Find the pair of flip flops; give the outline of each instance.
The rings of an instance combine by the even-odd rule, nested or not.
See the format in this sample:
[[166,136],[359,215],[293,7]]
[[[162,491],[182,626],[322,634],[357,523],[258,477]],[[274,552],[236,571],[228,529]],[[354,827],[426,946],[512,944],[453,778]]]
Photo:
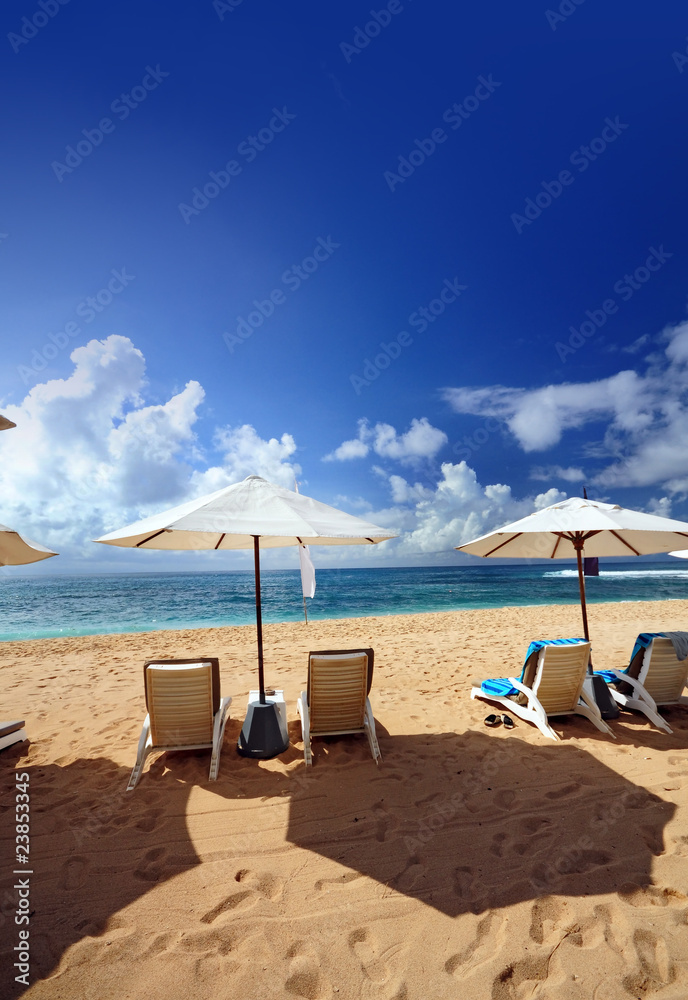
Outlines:
[[515,724],[512,718],[505,714],[501,716],[493,714],[486,716],[484,724],[489,727],[495,727],[501,724],[503,724],[506,729],[514,729]]

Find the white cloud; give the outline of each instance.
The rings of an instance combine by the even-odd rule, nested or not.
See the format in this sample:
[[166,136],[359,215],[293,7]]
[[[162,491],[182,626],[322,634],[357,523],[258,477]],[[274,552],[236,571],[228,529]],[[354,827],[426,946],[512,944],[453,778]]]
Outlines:
[[18,426],[0,435],[0,482],[3,521],[60,552],[77,552],[91,560],[107,558],[101,547],[92,545],[90,540],[116,527],[256,473],[291,488],[300,467],[289,460],[297,448],[291,435],[263,441],[251,425],[217,430],[214,443],[222,456],[221,463],[199,472],[197,467],[203,459],[194,429],[205,394],[203,388],[193,380],[163,403],[147,403],[144,358],[127,337],[113,335],[102,341],[94,340],[72,352],[73,372],[69,377],[35,385],[19,405],[4,405],[3,410]]
[[405,519],[405,536],[388,545],[393,546],[396,557],[446,552],[491,530],[565,498],[567,494],[555,489],[519,500],[513,499],[509,485],[499,484],[481,486],[473,469],[463,462],[458,464],[442,463],[441,478],[434,489],[410,485],[398,476],[389,476],[390,489],[395,503],[410,503]]
[[660,516],[670,518],[672,515],[672,499],[666,496],[659,498],[651,498],[648,502],[645,507],[646,512]]
[[435,457],[448,440],[447,435],[441,430],[432,426],[427,418],[412,419],[409,430],[400,435],[392,425],[379,422],[371,427],[367,420],[360,420],[358,426],[358,436],[341,444],[338,448],[324,457],[324,461],[342,461],[366,457],[371,451],[380,457],[396,461],[408,465],[418,465],[424,461]]
[[252,474],[259,475],[278,485],[293,489],[295,480],[301,471],[301,465],[288,461],[297,449],[293,436],[285,433],[279,438],[262,439],[251,425],[245,424],[238,427],[224,427],[217,430],[214,436],[214,445],[222,454],[222,465],[194,475],[194,485],[198,487],[201,494],[241,480]]
[[564,467],[557,465],[551,466],[536,466],[531,469],[530,474],[531,479],[539,481],[549,481],[553,479],[562,479],[565,481],[574,483],[584,481],[586,477],[582,469],[575,467]]
[[667,345],[664,352],[646,357],[644,374],[629,369],[595,382],[552,385],[530,390],[500,386],[477,388],[449,388],[444,390],[444,397],[456,412],[502,419],[525,452],[548,450],[559,444],[567,430],[591,424],[601,425],[602,440],[588,443],[586,455],[609,462],[591,481],[604,486],[644,486],[660,482],[673,492],[687,490],[688,479],[688,321],[662,332],[661,338]]
[[433,496],[433,491],[419,483],[415,483],[412,487],[403,477],[396,475],[389,475],[389,482],[393,501],[398,504],[418,500],[429,499]]
[[621,347],[621,352],[633,354],[637,353],[649,343],[650,339],[649,334],[643,334],[630,344]]

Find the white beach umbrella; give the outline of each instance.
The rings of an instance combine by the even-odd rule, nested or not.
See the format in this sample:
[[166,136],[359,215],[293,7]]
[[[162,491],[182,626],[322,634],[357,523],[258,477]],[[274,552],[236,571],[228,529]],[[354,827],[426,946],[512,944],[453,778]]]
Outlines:
[[669,555],[677,558],[688,559],[688,549],[685,550],[671,551],[670,550]]
[[580,594],[585,638],[589,640],[583,569],[583,555],[601,557],[639,555],[668,552],[688,536],[688,523],[626,509],[620,506],[581,498],[570,498],[535,512],[521,519],[456,548],[461,551],[484,557],[577,559]]
[[[260,705],[266,706],[264,681],[259,550],[265,548],[304,545],[336,545],[377,544],[397,534],[303,495],[272,484],[258,476],[250,476],[241,482],[104,535],[95,541],[117,546],[172,550],[253,549],[256,584],[256,611]],[[286,744],[273,753],[253,753],[249,745],[247,756],[272,756],[286,748]]]
[[39,543],[29,540],[10,528],[0,524],[0,566],[13,565],[23,565],[32,563],[58,555]]
[[[0,524],[0,566],[11,565],[25,565],[46,559],[58,554],[40,544],[25,538],[12,529]],[[15,423],[0,414],[0,430],[6,430],[16,427]]]

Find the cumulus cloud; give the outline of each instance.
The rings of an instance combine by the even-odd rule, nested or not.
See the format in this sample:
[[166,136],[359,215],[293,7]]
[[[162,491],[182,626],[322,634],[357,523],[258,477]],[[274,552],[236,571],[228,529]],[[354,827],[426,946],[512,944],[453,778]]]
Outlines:
[[409,430],[400,435],[392,425],[379,422],[372,426],[365,420],[359,420],[357,437],[344,442],[336,449],[324,457],[324,461],[345,461],[357,458],[364,458],[371,452],[379,456],[408,465],[418,465],[424,461],[435,457],[448,440],[447,435],[441,430],[432,426],[426,418],[412,419]]
[[105,558],[101,549],[88,541],[109,530],[256,473],[291,488],[300,467],[289,460],[297,448],[290,434],[264,441],[250,425],[217,429],[214,442],[222,460],[208,468],[194,429],[205,394],[198,382],[191,381],[163,403],[146,401],[145,358],[127,337],[113,335],[102,341],[94,340],[72,352],[73,371],[68,377],[35,385],[19,405],[5,405],[2,410],[18,426],[0,435],[0,485],[4,522],[60,551],[78,551],[88,558]]
[[400,476],[389,476],[390,492],[395,503],[408,503],[404,524],[405,535],[392,544],[397,556],[446,552],[487,532],[565,498],[567,494],[553,488],[540,494],[519,499],[513,498],[510,486],[503,484],[480,485],[474,470],[464,461],[458,464],[442,463],[441,477],[434,489],[406,483]]
[[688,377],[688,321],[663,332],[660,338],[666,345],[664,350],[645,359],[645,372],[622,371],[608,378],[586,383],[565,383],[527,390],[502,386],[446,388],[443,396],[455,412],[498,418],[504,422],[524,452],[545,451],[557,445],[568,430],[594,424],[600,425],[601,440],[590,444],[586,455],[608,462],[590,481],[603,486],[645,486],[659,482],[672,492],[687,491],[688,485]]
[[551,466],[536,466],[531,469],[530,474],[531,479],[539,481],[549,481],[553,479],[562,479],[565,481],[575,483],[584,481],[586,477],[582,469],[575,467],[564,467],[557,465]]
[[222,463],[200,472],[194,472],[192,479],[195,495],[210,492],[239,481],[252,474],[259,475],[271,482],[293,490],[295,480],[301,472],[301,466],[289,460],[297,449],[293,436],[285,433],[279,438],[262,439],[251,425],[245,424],[234,428],[228,427],[219,428],[214,434],[214,445],[222,454]]

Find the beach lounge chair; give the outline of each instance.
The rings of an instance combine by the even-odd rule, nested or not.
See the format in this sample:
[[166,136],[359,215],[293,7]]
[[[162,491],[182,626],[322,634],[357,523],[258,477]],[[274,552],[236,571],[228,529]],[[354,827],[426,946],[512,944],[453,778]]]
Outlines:
[[25,721],[0,721],[0,750],[27,739],[28,738],[24,728]]
[[590,720],[600,731],[614,736],[613,732],[602,719],[600,712],[592,697],[583,687],[590,655],[590,643],[580,639],[540,640],[530,644],[520,678],[492,679],[472,688],[470,697],[496,702],[517,716],[536,725],[544,735],[554,740],[560,739],[548,722],[548,717],[569,714],[579,714]]
[[366,733],[374,760],[378,763],[381,756],[376,736],[374,717],[368,696],[372,685],[374,658],[373,648],[317,651],[309,653],[308,686],[298,699],[297,706],[301,722],[304,745],[305,765],[312,766],[311,739],[317,736]]
[[190,659],[162,659],[147,661],[144,665],[144,683],[147,713],[139,741],[137,759],[126,791],[133,791],[140,778],[146,757],[152,752],[212,748],[209,780],[217,779],[221,748],[231,697],[220,698],[219,662],[215,657]]
[[642,633],[637,637],[628,667],[623,671],[614,668],[598,672],[607,682],[613,698],[620,707],[640,711],[659,728],[671,735],[673,731],[657,710],[658,706],[688,705],[688,698],[682,694],[688,680],[688,633]]

